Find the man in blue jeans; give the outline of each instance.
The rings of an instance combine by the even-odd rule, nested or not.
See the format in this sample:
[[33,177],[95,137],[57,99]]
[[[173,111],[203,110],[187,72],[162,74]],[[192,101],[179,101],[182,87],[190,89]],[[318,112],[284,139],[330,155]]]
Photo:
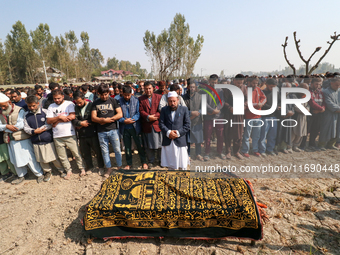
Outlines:
[[[259,153],[263,154],[266,153],[266,155],[276,156],[274,150],[276,143],[278,124],[277,120],[279,120],[279,107],[271,114],[266,116],[262,116],[262,120],[264,124],[261,128],[261,133],[259,142],[258,147],[259,145]],[[271,109],[273,102],[273,90],[277,85],[277,81],[271,78],[266,80],[266,88],[262,91],[266,96],[267,100],[265,104],[263,105],[262,110],[267,110]],[[279,100],[279,94],[278,97]],[[267,139],[267,144],[266,142]]]
[[[249,158],[249,154],[250,146],[249,142],[250,136],[252,139],[252,146],[253,154],[258,157],[266,156],[266,153],[259,153],[258,148],[258,143],[260,138],[261,128],[263,123],[260,116],[253,113],[249,110],[249,104],[245,111],[245,125],[242,142],[242,146],[241,151],[244,157]],[[261,110],[262,106],[266,103],[266,96],[258,86],[259,81],[257,77],[249,77],[247,80],[247,88],[252,87],[252,95],[247,95],[252,97],[252,104],[253,108],[257,110]]]
[[119,170],[122,165],[122,157],[120,147],[120,143],[117,123],[119,119],[123,117],[122,111],[119,102],[115,99],[110,97],[109,93],[109,89],[108,85],[101,84],[98,89],[99,98],[92,104],[92,108],[91,115],[92,121],[98,123],[97,128],[99,142],[101,149],[105,165],[107,171],[104,175],[104,177],[109,177],[113,170],[111,166],[110,156],[109,151],[109,142],[112,144],[116,159],[117,167]]

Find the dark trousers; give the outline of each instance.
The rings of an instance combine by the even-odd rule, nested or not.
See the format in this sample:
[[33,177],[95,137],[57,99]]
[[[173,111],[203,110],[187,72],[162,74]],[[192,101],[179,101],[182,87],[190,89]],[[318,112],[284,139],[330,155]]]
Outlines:
[[308,124],[308,128],[310,133],[309,146],[311,146],[315,147],[316,145],[315,141],[320,131],[321,127],[321,121],[322,114],[320,113],[316,114],[311,115]]
[[131,149],[132,145],[132,138],[135,143],[137,148],[140,159],[142,164],[147,163],[146,158],[146,153],[144,149],[141,145],[141,139],[140,135],[137,135],[137,134],[134,128],[129,129],[124,129],[123,138],[124,143],[125,147],[125,152],[127,165],[131,166],[132,164],[132,153]]
[[215,125],[217,126],[213,127],[213,120],[204,120],[204,129],[205,149],[205,155],[209,155],[210,151],[211,153],[211,148],[210,143],[211,145],[211,139],[213,131],[213,129],[215,129],[217,140],[217,153],[220,154],[222,153],[224,137],[223,136],[224,125]]
[[96,135],[97,136],[83,138],[79,138],[79,142],[80,150],[82,156],[85,162],[87,171],[88,170],[94,168],[92,160],[91,149],[95,152],[97,159],[97,163],[99,168],[104,168],[104,163],[99,143],[98,136]]
[[160,163],[161,161],[161,149],[152,149],[146,148],[147,158],[148,158],[148,162],[153,164],[156,163],[156,157],[157,155],[157,159]]

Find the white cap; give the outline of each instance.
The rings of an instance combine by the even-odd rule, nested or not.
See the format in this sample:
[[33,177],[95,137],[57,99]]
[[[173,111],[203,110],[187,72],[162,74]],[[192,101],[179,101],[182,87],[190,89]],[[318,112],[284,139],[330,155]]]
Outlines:
[[0,94],[0,103],[2,103],[10,101],[10,100],[5,94],[1,93]]
[[21,97],[23,98],[27,98],[27,94],[23,92],[21,92]]
[[113,90],[112,86],[111,88],[110,86],[109,90]]
[[176,91],[170,91],[168,94],[168,98],[171,97],[178,97],[178,95]]

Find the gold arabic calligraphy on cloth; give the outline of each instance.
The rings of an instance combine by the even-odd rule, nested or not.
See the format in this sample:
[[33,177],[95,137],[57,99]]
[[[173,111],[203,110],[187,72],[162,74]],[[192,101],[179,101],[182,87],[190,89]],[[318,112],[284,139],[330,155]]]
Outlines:
[[118,173],[112,176],[105,181],[100,191],[90,203],[85,218],[85,229],[89,230],[101,228],[119,226],[135,228],[197,228],[220,227],[236,230],[244,227],[258,229],[258,218],[254,201],[246,184],[243,179],[233,178],[229,179],[191,178],[188,173],[162,172],[146,172],[134,174],[124,174]]

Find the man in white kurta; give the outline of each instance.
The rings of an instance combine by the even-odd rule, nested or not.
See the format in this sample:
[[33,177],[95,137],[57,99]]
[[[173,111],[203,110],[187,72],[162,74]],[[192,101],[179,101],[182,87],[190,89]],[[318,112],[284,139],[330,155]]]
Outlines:
[[159,122],[159,126],[163,134],[162,148],[161,157],[161,166],[166,167],[169,169],[181,169],[186,170],[190,163],[188,154],[187,149],[187,144],[186,135],[190,128],[190,118],[188,108],[185,106],[178,106],[178,94],[174,91],[168,92],[168,105],[162,108]]
[[22,109],[19,110],[18,116],[14,118],[15,107],[18,107],[11,103],[8,97],[1,93],[0,98],[0,106],[2,110],[1,114],[2,114],[7,121],[7,123],[0,123],[0,131],[4,131],[5,133],[4,139],[6,139],[8,143],[8,147],[10,158],[11,163],[14,165],[18,178],[11,183],[13,184],[17,184],[21,183],[24,179],[27,172],[27,167],[30,168],[34,175],[38,177],[38,184],[43,180],[43,173],[42,169],[40,165],[36,160],[34,153],[33,146],[29,138],[29,136],[27,137],[22,136],[21,140],[15,140],[17,136],[18,132],[23,132],[24,124],[24,119],[26,112]]

